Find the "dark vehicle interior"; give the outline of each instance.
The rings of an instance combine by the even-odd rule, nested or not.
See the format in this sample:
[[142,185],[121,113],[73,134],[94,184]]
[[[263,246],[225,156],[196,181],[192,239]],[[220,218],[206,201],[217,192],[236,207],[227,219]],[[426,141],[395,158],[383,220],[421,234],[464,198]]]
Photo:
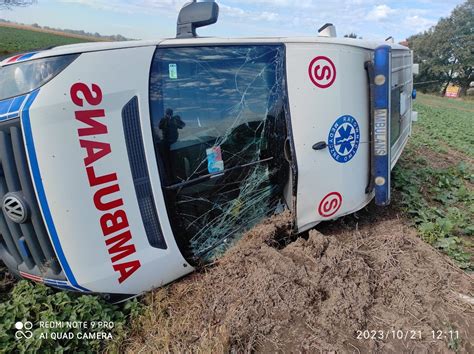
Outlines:
[[192,263],[210,261],[218,256],[237,240],[247,230],[267,216],[284,208],[283,190],[289,182],[290,164],[285,157],[284,147],[288,136],[284,63],[284,47],[276,45],[157,48],[152,66],[150,82],[150,99],[152,123],[156,154],[167,208],[175,238],[185,257]]

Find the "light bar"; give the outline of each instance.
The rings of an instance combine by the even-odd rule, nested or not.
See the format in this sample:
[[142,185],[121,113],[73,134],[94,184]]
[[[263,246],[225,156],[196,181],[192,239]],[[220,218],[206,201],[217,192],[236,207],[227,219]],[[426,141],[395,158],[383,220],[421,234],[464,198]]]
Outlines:
[[374,123],[373,127],[374,151],[374,169],[375,203],[380,206],[384,206],[390,204],[390,187],[391,183],[390,178],[391,167],[390,120],[391,109],[390,104],[391,76],[391,47],[387,45],[383,45],[375,48],[374,61]]

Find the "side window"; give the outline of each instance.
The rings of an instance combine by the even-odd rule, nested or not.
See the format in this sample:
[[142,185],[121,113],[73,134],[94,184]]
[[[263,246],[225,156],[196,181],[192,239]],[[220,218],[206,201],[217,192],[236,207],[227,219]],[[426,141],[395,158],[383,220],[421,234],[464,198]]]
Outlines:
[[222,249],[222,244],[235,239],[245,230],[273,211],[280,201],[281,192],[288,178],[288,164],[284,158],[283,149],[286,137],[284,78],[284,46],[231,46],[168,48],[158,48],[153,61],[150,82],[150,105],[155,148],[168,210],[174,233],[180,247],[194,258],[210,259]]

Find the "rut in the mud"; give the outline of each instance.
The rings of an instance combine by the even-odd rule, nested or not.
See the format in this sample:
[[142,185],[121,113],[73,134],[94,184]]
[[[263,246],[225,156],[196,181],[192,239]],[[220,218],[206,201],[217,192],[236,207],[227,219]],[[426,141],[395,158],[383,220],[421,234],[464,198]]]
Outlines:
[[[423,242],[397,218],[379,221],[361,226],[359,230],[343,232],[338,235],[326,236],[314,230],[286,246],[282,246],[285,236],[290,237],[290,215],[276,216],[253,229],[213,267],[200,274],[196,274],[149,296],[152,307],[141,324],[145,330],[133,340],[129,350],[218,351],[233,349],[248,351],[254,349],[270,351],[316,349],[354,352],[381,349],[394,352],[413,351],[446,352],[449,346],[468,352],[474,350],[468,339],[473,337],[473,306],[458,294],[473,296],[472,280],[452,265],[449,261]],[[415,337],[421,332],[422,339],[402,340],[389,338],[382,340],[357,340],[357,330],[380,330],[386,333],[393,330],[416,331]],[[437,340],[432,338],[432,330],[445,330],[458,329],[460,340]]]

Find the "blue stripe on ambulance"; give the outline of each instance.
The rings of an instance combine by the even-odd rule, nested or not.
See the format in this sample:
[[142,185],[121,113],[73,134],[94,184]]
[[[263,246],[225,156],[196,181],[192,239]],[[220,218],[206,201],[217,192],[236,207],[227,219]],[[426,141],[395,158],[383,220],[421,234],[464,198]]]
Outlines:
[[64,272],[71,285],[77,290],[89,292],[90,290],[80,286],[77,282],[67,261],[60,243],[59,237],[56,229],[54,223],[47,199],[42,180],[35,149],[31,126],[29,110],[39,92],[39,89],[30,94],[23,109],[21,118],[25,141],[26,148],[28,153],[30,168],[38,199],[43,215],[44,220],[58,258]]
[[18,118],[20,115],[20,109],[27,96],[28,95],[23,95],[25,96],[21,96],[5,100],[0,102],[0,122],[5,121],[11,119]]
[[30,58],[39,52],[30,52],[32,53],[27,53],[23,55],[18,58],[17,58],[15,62],[17,62],[29,59]]
[[71,286],[70,285],[69,283],[65,281],[61,281],[57,280],[44,278],[43,281],[44,284],[64,290],[76,291],[78,290]]

